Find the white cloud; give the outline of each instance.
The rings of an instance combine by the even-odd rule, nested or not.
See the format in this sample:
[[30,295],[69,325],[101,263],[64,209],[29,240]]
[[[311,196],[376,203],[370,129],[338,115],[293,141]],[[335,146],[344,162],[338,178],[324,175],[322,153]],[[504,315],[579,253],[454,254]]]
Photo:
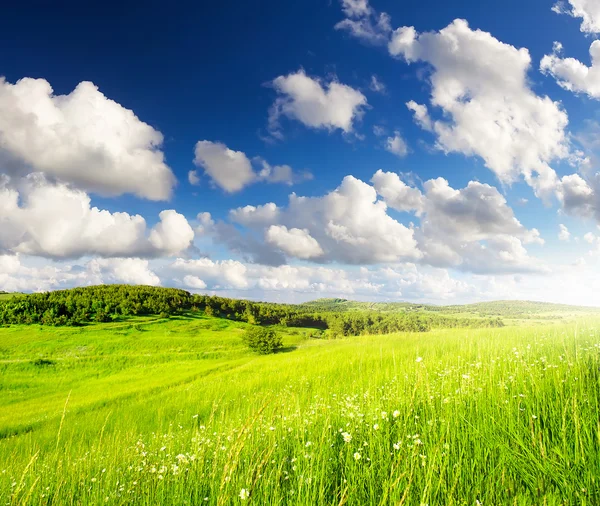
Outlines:
[[600,3],[596,0],[568,0],[568,2],[558,1],[552,8],[553,11],[560,14],[567,14],[575,18],[581,18],[582,20],[580,28],[581,32],[588,34],[600,33]]
[[192,185],[196,186],[200,185],[201,179],[199,175],[197,170],[190,170],[188,173],[188,182]]
[[147,235],[146,221],[142,216],[119,212],[113,213],[92,206],[90,197],[83,191],[70,188],[63,183],[50,183],[39,173],[14,182],[6,177],[0,185],[0,251],[56,258],[72,258],[90,255],[113,257],[124,256],[156,256],[178,254],[191,245],[194,233],[184,217],[172,211],[163,211],[160,215],[160,222],[150,232],[150,241]]
[[371,180],[377,193],[383,197],[385,201],[390,207],[399,211],[416,211],[419,213],[424,209],[424,198],[421,192],[417,189],[409,186],[403,182],[397,174],[378,170]]
[[231,220],[243,225],[252,227],[258,225],[258,227],[277,222],[279,220],[280,210],[274,203],[268,203],[260,206],[247,206],[231,210],[229,214]]
[[282,183],[290,186],[297,183],[308,181],[313,179],[312,173],[308,171],[304,171],[297,173],[288,165],[277,165],[273,166],[258,156],[255,160],[261,167],[257,177],[261,180],[270,183]]
[[15,84],[8,83],[4,78],[0,78],[0,162],[4,170],[13,175],[22,175],[32,172],[39,172],[72,184],[84,190],[108,196],[130,193],[153,200],[164,200],[169,198],[176,181],[159,148],[163,139],[161,133],[137,118],[132,111],[107,98],[91,82],[82,82],[68,95],[55,96],[49,83],[43,79],[22,79]]
[[387,43],[391,32],[391,24],[389,15],[386,13],[378,13],[370,7],[367,0],[341,0],[343,12],[347,17],[335,25],[335,29],[346,31],[356,38],[366,43],[374,45],[382,45]]
[[272,82],[272,86],[280,96],[276,99],[269,112],[269,131],[275,138],[283,138],[279,121],[282,116],[297,120],[309,128],[324,129],[331,131],[339,129],[346,133],[352,132],[354,122],[362,117],[367,101],[366,97],[359,91],[335,80],[325,83],[318,79],[310,78],[302,69],[297,72],[284,76],[279,76]]
[[47,263],[41,267],[32,264],[31,260],[19,255],[0,255],[0,290],[12,292],[37,292],[68,287],[115,283],[158,285],[160,280],[150,267],[147,259],[130,258],[92,259],[82,265],[59,263]]
[[403,157],[407,155],[408,151],[408,148],[406,143],[398,131],[395,131],[393,137],[388,137],[385,143],[385,149],[389,152],[399,157]]
[[240,190],[245,186],[255,181],[256,175],[253,170],[251,162],[243,152],[232,150],[222,143],[203,140],[196,143],[194,164],[204,169],[207,175],[211,177],[216,184],[228,192],[235,192]]
[[202,290],[207,287],[206,283],[201,279],[196,276],[190,275],[186,275],[183,279],[183,285],[191,289],[196,290]]
[[272,225],[265,231],[265,238],[267,242],[275,246],[288,255],[301,259],[308,259],[318,257],[323,255],[323,251],[319,244],[310,234],[307,229],[303,229],[293,228],[289,229],[283,225]]
[[[178,259],[169,266],[169,270],[175,277],[180,279],[184,288],[218,292],[225,291],[234,296],[247,297],[249,293],[255,298],[272,300],[283,296],[285,301],[304,300],[328,296],[375,300],[401,300],[434,301],[455,300],[463,296],[474,296],[477,290],[474,285],[452,278],[446,270],[416,266],[410,263],[371,269],[363,267],[352,270],[319,266],[297,266],[285,265],[276,267],[254,264],[246,264],[230,260],[214,261],[209,259],[191,260]],[[201,280],[205,287],[195,287],[196,280]]]
[[370,10],[368,0],[341,0],[342,9],[345,14],[350,17],[360,17],[369,14]]
[[584,235],[584,239],[587,243],[591,244],[595,244],[593,243],[596,242],[596,237],[593,233],[589,232]]
[[[253,183],[263,181],[270,183],[283,183],[289,185],[312,179],[312,174],[308,171],[297,173],[288,165],[280,165],[272,166],[264,159],[257,156],[254,160],[258,167],[258,173],[254,170],[252,162],[243,152],[231,150],[223,143],[204,140],[196,143],[194,164],[202,168],[215,184],[230,193],[236,192]],[[189,182],[199,180],[195,170],[189,173]]]
[[600,99],[600,41],[596,40],[592,42],[589,51],[592,65],[589,67],[580,61],[573,58],[561,58],[559,53],[563,45],[555,45],[555,49],[553,53],[542,58],[540,65],[540,70],[544,73],[552,75],[560,86],[565,89],[577,93],[585,93],[590,97],[596,99]]
[[424,254],[423,263],[436,266],[453,267],[474,272],[523,272],[545,270],[539,261],[528,256],[523,243],[543,243],[536,229],[528,230],[519,222],[503,196],[492,186],[472,181],[465,188],[458,190],[451,188],[444,178],[433,179],[424,183],[425,193],[404,183],[396,174],[377,171],[372,180],[375,188],[389,206],[399,211],[415,211],[420,218],[420,227],[415,230],[419,248]]
[[385,94],[387,90],[387,89],[384,83],[380,81],[378,77],[376,75],[372,75],[369,87],[373,92]]
[[458,19],[438,32],[417,33],[413,27],[403,27],[396,30],[388,46],[390,54],[411,63],[422,61],[430,64],[433,70],[430,80],[432,88],[431,104],[444,112],[445,118],[433,122],[425,107],[412,101],[406,105],[415,113],[415,119],[423,128],[433,131],[437,137],[437,146],[444,151],[480,156],[501,182],[509,184],[523,175],[539,196],[547,197],[553,192],[557,183],[556,174],[549,165],[553,160],[565,158],[569,155],[568,139],[564,131],[569,120],[559,104],[549,98],[536,95],[529,86],[527,76],[531,61],[528,49],[519,49],[501,42],[486,32],[470,29],[466,21]]
[[173,210],[164,210],[159,215],[160,221],[151,231],[149,237],[149,241],[156,250],[172,255],[176,254],[186,249],[192,244],[194,237],[194,231],[184,216]]
[[86,266],[89,276],[95,275],[102,280],[102,284],[119,283],[149,285],[156,286],[160,284],[160,278],[150,269],[148,260],[136,258],[111,258],[109,259],[94,259],[87,263]]
[[569,241],[571,235],[567,227],[563,224],[559,224],[559,230],[558,239],[561,241]]
[[[413,231],[389,216],[386,204],[378,199],[375,188],[351,176],[346,176],[337,189],[321,197],[300,197],[295,194],[291,194],[287,208],[279,208],[273,204],[257,207],[248,206],[231,211],[230,216],[233,220],[247,225],[257,230],[266,230],[273,225],[282,225],[290,229],[306,230],[316,241],[323,251],[323,255],[315,259],[321,262],[328,262],[332,261],[353,264],[392,262],[408,259],[416,259],[420,257],[413,235]],[[251,246],[236,245],[241,250],[250,251]],[[234,232],[229,230],[230,236]]]

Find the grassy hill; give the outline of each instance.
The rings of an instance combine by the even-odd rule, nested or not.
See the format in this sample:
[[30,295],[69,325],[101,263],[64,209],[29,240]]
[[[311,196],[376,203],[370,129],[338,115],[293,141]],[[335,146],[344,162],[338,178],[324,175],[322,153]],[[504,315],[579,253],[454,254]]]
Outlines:
[[17,325],[0,328],[0,495],[6,504],[153,505],[223,505],[252,503],[258,505],[371,505],[580,504],[600,504],[600,441],[598,437],[600,342],[599,319],[578,318],[577,323],[478,329],[433,329],[426,333],[400,333],[329,340],[308,338],[312,329],[277,327],[284,337],[284,352],[262,357],[248,351],[239,337],[248,324],[197,312],[166,318],[149,315],[76,327]]

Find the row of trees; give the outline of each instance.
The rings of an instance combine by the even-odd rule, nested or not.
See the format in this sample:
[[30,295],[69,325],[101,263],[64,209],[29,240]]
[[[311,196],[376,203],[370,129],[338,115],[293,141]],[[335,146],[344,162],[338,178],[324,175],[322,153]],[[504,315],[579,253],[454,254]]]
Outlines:
[[77,325],[93,321],[106,322],[123,316],[148,315],[160,314],[165,316],[189,309],[191,305],[191,294],[183,290],[142,286],[118,285],[101,285],[95,286],[17,296],[0,302],[0,324]]
[[381,312],[368,310],[348,311],[316,311],[309,306],[256,302],[203,295],[194,295],[179,289],[142,286],[118,285],[101,285],[97,286],[18,296],[0,302],[0,324],[79,325],[94,321],[103,322],[136,315],[159,315],[163,317],[189,311],[204,311],[207,315],[242,321],[254,325],[281,325],[291,327],[309,327],[328,331],[334,336],[360,335],[366,333],[387,333],[399,331],[425,331],[437,327],[490,327],[503,326],[499,318],[482,319],[456,318],[425,312]]

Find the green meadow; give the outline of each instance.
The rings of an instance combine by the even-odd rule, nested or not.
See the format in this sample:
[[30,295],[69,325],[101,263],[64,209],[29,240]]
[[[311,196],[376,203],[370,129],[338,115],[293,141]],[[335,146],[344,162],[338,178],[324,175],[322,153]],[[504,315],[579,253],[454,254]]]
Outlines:
[[314,338],[310,329],[280,327],[285,347],[275,355],[259,356],[248,350],[240,337],[248,324],[207,316],[202,311],[168,318],[140,317],[76,327],[10,325],[0,329],[0,505],[219,505],[242,504],[269,505],[600,505],[600,318],[590,316],[485,329],[436,329],[425,332],[323,339]]

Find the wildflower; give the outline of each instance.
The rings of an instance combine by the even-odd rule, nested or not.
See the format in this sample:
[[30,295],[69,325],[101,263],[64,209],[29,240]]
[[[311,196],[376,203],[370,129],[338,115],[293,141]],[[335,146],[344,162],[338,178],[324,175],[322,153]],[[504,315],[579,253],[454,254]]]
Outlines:
[[401,443],[399,442],[393,444],[393,448],[396,450],[399,450],[401,445]]
[[312,444],[312,442],[308,441],[307,441],[305,445],[305,447],[310,447]]
[[360,460],[361,458],[361,454],[357,452],[355,452],[353,456],[356,461]]
[[417,364],[418,363],[422,362],[423,358],[421,357],[417,357],[416,360]]
[[242,488],[240,492],[239,496],[241,500],[245,500],[249,498],[250,494],[249,491],[243,488]]
[[343,431],[342,436],[345,443],[349,443],[352,439],[352,436],[348,433]]
[[400,416],[400,412],[399,410],[395,410],[393,413],[393,418],[398,418]]
[[383,411],[382,413],[381,411],[381,417],[383,420],[387,420],[388,416],[387,412]]
[[374,430],[378,430],[379,428],[379,424],[374,424],[373,427]]

